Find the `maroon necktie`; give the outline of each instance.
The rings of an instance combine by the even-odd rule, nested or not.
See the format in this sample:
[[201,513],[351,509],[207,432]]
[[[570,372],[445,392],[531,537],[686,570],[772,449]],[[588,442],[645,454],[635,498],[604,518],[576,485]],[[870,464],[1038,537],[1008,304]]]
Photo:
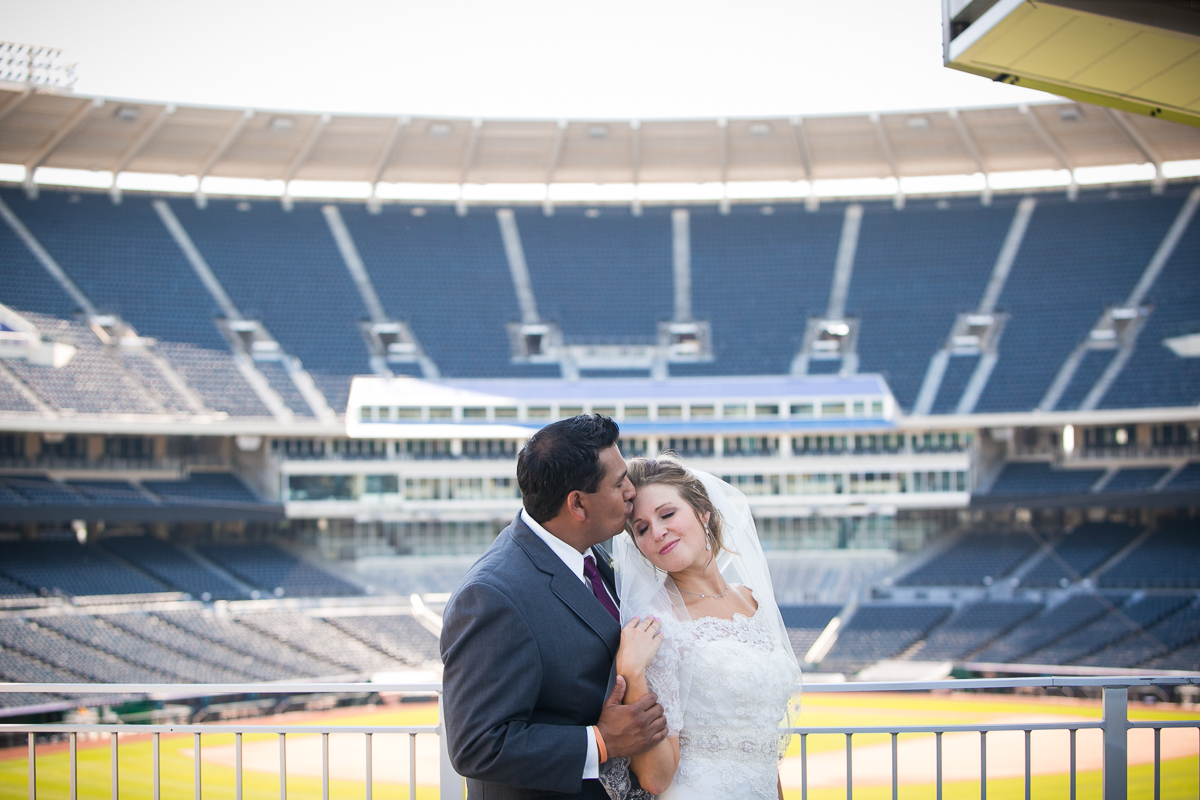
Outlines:
[[593,556],[589,554],[584,558],[584,576],[590,581],[594,595],[612,616],[619,622],[619,613],[601,578]]

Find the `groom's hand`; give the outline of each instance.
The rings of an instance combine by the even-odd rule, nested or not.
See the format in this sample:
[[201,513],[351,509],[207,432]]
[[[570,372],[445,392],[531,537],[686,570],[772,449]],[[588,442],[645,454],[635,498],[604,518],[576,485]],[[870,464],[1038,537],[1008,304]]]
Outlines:
[[629,757],[643,753],[665,738],[668,730],[662,706],[658,704],[655,693],[647,693],[629,705],[621,705],[626,689],[625,678],[618,675],[612,692],[604,706],[597,725],[603,739],[609,757]]

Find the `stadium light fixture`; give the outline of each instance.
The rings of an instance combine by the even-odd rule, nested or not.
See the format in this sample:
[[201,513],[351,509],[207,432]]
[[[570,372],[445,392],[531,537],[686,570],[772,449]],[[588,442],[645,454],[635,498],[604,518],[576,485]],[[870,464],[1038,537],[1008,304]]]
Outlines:
[[1062,445],[1064,453],[1069,455],[1075,450],[1075,430],[1073,425],[1069,424],[1064,426],[1062,434]]

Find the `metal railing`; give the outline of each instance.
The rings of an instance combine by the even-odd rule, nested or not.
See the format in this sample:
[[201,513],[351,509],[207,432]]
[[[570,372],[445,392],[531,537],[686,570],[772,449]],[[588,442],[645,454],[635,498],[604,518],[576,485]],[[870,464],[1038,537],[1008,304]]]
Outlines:
[[[106,734],[110,736],[111,799],[118,800],[118,753],[121,734],[152,735],[152,799],[161,800],[160,739],[162,734],[193,734],[195,800],[201,800],[201,734],[234,734],[235,800],[243,800],[243,734],[275,734],[279,742],[279,798],[287,800],[287,735],[321,734],[321,800],[329,800],[330,782],[329,736],[334,733],[366,736],[365,799],[372,800],[372,736],[376,734],[408,735],[409,799],[416,799],[416,737],[427,733],[439,737],[439,796],[444,800],[464,798],[463,780],[454,772],[445,743],[440,683],[356,683],[168,684],[0,683],[1,693],[41,692],[154,697],[209,696],[244,694],[300,694],[386,692],[439,695],[439,724],[419,726],[189,724],[179,725],[109,724],[0,724],[0,733],[27,733],[29,800],[37,800],[36,775],[37,735],[67,734],[69,742],[69,800],[78,800],[78,735]],[[943,798],[942,737],[948,733],[978,733],[980,737],[980,799],[987,799],[987,735],[992,732],[1024,732],[1024,797],[1029,800],[1032,792],[1031,734],[1036,731],[1068,731],[1070,739],[1069,772],[1070,799],[1077,798],[1077,734],[1081,729],[1102,731],[1102,795],[1105,800],[1126,798],[1128,783],[1128,732],[1132,729],[1154,730],[1154,799],[1161,800],[1161,731],[1168,728],[1195,728],[1200,734],[1200,719],[1130,721],[1128,713],[1129,689],[1140,687],[1200,685],[1200,674],[1190,675],[1139,677],[1047,677],[887,682],[818,683],[805,686],[804,693],[838,693],[1061,688],[1102,689],[1102,720],[1037,723],[797,727],[785,729],[800,737],[801,800],[808,800],[808,737],[818,735],[845,736],[847,800],[853,800],[853,736],[889,734],[891,742],[891,787],[893,800],[899,799],[899,737],[903,734],[932,734],[935,738],[936,798]]]

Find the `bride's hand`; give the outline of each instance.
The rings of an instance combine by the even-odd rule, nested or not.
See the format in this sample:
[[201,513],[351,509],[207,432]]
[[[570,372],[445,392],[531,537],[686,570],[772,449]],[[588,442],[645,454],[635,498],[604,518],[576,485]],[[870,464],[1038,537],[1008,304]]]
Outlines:
[[652,616],[648,616],[643,619],[633,618],[622,628],[620,645],[616,660],[617,673],[626,676],[627,680],[631,677],[642,675],[655,656],[662,641],[661,621]]

